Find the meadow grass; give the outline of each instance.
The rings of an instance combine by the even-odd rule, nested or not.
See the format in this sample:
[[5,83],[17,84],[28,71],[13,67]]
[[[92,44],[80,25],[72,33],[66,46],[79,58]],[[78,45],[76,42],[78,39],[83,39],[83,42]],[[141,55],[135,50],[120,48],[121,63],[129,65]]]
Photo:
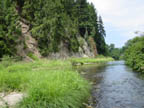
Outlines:
[[95,58],[70,58],[70,61],[74,64],[79,64],[77,63],[86,64],[99,63],[107,62],[110,61],[114,61],[114,59],[110,57],[99,56]]
[[44,60],[39,60],[34,62],[28,63],[21,62],[11,63],[13,64],[6,63],[9,65],[4,65],[2,62],[0,65],[0,92],[11,92],[16,91],[26,93],[26,97],[23,99],[24,100],[17,105],[16,104],[16,108],[79,108],[81,107],[83,102],[87,100],[90,94],[90,86],[88,82],[80,76],[78,72],[72,68],[70,61],[66,60],[65,61],[55,60],[48,60],[42,59]]
[[90,91],[91,87],[88,81],[81,77],[79,73],[75,70],[71,64],[72,61],[79,62],[87,63],[91,63],[111,61],[112,59],[113,58],[108,58],[101,57],[97,58],[72,58],[69,60],[48,60],[44,59],[40,60],[37,60],[33,62],[14,62],[11,60],[5,60],[1,62],[0,63],[0,92],[13,92],[13,91],[25,93],[26,95],[22,101],[14,107],[17,108],[80,108],[82,107],[82,103],[88,99],[90,95]]

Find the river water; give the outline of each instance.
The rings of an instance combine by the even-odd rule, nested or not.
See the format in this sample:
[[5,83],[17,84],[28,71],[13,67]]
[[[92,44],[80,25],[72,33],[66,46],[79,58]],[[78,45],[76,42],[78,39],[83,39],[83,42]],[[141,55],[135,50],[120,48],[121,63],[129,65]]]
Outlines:
[[132,71],[132,69],[128,67],[124,64],[124,61],[116,61],[114,62],[110,62],[104,65],[98,66],[86,66],[81,69],[82,74],[93,83],[92,98],[93,96],[93,107],[96,108],[144,108],[144,80],[140,78],[136,72]]

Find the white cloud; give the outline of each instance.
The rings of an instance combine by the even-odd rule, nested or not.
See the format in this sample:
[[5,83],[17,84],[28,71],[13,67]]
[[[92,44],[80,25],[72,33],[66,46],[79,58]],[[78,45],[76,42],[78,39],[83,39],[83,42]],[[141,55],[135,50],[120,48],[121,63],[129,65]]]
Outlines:
[[108,24],[110,25],[111,24],[112,26],[122,30],[126,32],[122,34],[127,34],[127,37],[130,38],[134,37],[134,35],[133,33],[138,30],[140,31],[144,31],[144,13],[143,15],[144,9],[144,1],[142,0],[88,0],[88,1],[93,3],[100,14],[103,18],[105,24],[109,23]]

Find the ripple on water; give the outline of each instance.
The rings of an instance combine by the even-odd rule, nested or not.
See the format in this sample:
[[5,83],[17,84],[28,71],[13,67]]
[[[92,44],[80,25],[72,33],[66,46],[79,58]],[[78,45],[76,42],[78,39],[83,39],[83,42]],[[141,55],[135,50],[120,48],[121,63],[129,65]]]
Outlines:
[[92,81],[95,82],[93,86],[93,90],[92,91],[93,97],[95,104],[94,103],[94,108],[144,108],[144,80],[138,78],[136,73],[132,71],[129,67],[125,66],[124,62],[122,61],[118,61],[116,62],[111,62],[107,64],[109,65],[104,66],[101,68],[86,68],[88,77],[87,78]]

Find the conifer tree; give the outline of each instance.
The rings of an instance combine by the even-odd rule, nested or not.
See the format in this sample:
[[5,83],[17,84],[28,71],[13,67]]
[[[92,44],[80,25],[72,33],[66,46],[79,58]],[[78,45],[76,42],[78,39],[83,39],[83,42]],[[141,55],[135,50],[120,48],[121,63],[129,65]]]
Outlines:
[[103,23],[102,18],[103,17],[99,16],[98,28],[99,32],[102,37],[105,37],[106,35]]
[[[33,37],[38,41],[38,44],[40,51],[43,56],[47,56],[49,53],[54,52],[58,52],[59,50],[59,43],[63,43],[67,46],[69,50],[73,52],[77,52],[79,48],[80,45],[77,38],[81,36],[82,37],[86,36],[85,39],[87,42],[89,37],[93,38],[97,46],[98,51],[101,55],[105,53],[105,32],[102,19],[100,16],[98,19],[98,16],[93,4],[89,4],[86,0],[1,0],[0,3],[1,7],[0,8],[0,39],[1,37],[0,46],[2,47],[0,56],[1,55],[8,54],[8,55],[15,51],[14,50],[16,44],[20,44],[16,41],[21,35],[21,28],[18,23],[21,19],[25,19],[26,20],[30,27],[30,33],[31,31]],[[8,47],[8,46],[12,46],[13,47]]]
[[0,57],[2,57],[4,55],[15,55],[16,51],[16,46],[18,37],[21,35],[21,30],[19,29],[19,25],[17,21],[18,21],[18,16],[15,9],[15,4],[13,4],[11,0],[2,0],[4,1],[0,1]]

